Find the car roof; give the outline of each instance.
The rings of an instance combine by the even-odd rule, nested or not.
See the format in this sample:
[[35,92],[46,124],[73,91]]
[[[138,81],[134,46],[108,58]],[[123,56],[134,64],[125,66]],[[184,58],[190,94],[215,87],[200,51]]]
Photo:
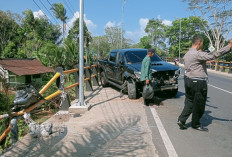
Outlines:
[[110,51],[113,52],[118,52],[123,53],[133,51],[139,51],[143,50],[147,51],[147,49],[137,48],[131,48],[127,49],[117,49]]

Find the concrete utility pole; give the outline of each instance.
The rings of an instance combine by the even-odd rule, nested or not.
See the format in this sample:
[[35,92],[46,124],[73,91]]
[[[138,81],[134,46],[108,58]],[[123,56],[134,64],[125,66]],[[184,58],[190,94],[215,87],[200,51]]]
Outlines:
[[123,20],[124,8],[124,4],[125,0],[122,0],[122,13],[121,26],[121,48],[123,48]]
[[181,35],[181,18],[180,20],[180,24],[179,27],[180,25],[179,30],[179,64],[180,62],[180,47]]
[[84,99],[84,33],[83,28],[84,30],[83,23],[83,0],[80,0],[80,9],[79,26],[79,54],[80,52],[79,59],[79,106],[85,106]]

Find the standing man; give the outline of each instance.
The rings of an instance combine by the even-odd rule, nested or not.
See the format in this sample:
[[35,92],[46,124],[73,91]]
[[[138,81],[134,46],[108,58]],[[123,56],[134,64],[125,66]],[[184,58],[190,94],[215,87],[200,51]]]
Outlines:
[[215,59],[231,51],[232,43],[232,38],[228,46],[225,47],[213,53],[202,52],[201,49],[203,45],[203,38],[200,36],[194,36],[192,40],[192,46],[189,50],[185,55],[184,57],[185,73],[184,79],[185,91],[185,105],[183,110],[180,116],[179,116],[177,124],[179,125],[180,129],[188,129],[185,125],[186,120],[187,120],[191,113],[192,113],[192,128],[201,131],[208,131],[208,129],[201,126],[200,123],[200,119],[203,115],[205,110],[205,106],[207,97],[207,84],[208,76],[207,72],[206,61]]
[[[141,72],[141,81],[145,82],[144,83],[144,85],[148,85],[151,81],[152,77],[152,70],[151,59],[154,55],[155,54],[155,50],[151,48],[149,50],[148,48],[147,56],[143,59],[142,63]],[[144,98],[144,103],[145,105],[149,105],[148,102],[150,100],[145,100]]]

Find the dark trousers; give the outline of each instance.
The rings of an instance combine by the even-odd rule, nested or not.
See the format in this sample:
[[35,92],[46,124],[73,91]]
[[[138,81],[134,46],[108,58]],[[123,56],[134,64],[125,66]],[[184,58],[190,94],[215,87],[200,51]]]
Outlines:
[[205,110],[205,106],[207,97],[207,80],[192,79],[185,76],[184,78],[185,90],[185,105],[183,110],[181,114],[178,119],[180,121],[184,124],[192,112],[192,127],[199,127],[200,125],[200,119],[203,115]]

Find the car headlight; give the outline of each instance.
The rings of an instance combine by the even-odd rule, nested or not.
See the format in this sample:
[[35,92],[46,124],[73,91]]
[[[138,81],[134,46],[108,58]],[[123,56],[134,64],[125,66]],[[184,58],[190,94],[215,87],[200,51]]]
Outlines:
[[157,70],[152,69],[152,73],[158,72],[157,71]]
[[136,78],[140,79],[141,77],[141,72],[134,72],[134,73],[136,77]]
[[180,67],[179,69],[175,71],[175,76],[179,76],[180,74],[180,69],[181,71]]

